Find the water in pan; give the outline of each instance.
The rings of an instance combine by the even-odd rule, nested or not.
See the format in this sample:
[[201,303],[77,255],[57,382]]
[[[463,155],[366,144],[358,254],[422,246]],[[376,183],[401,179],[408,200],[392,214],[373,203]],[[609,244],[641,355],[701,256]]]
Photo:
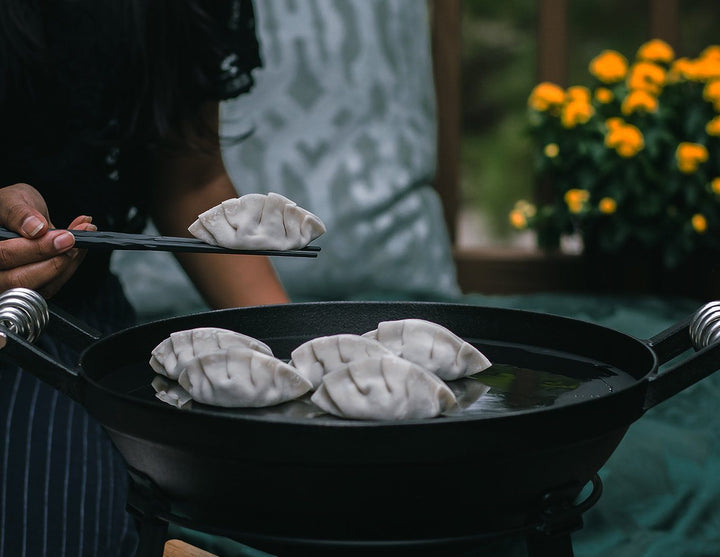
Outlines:
[[490,368],[469,378],[489,388],[486,393],[474,400],[469,400],[467,405],[460,404],[462,414],[475,417],[491,417],[591,400],[630,386],[636,383],[636,379],[624,371],[600,362],[571,355],[531,348],[510,345],[494,344],[483,349],[494,363]]
[[[630,374],[602,363],[572,355],[510,344],[494,343],[477,343],[478,347],[494,362],[490,368],[472,376],[448,383],[458,399],[458,407],[446,415],[479,418],[487,418],[535,410],[598,398],[634,384],[638,380]],[[145,362],[121,367],[105,376],[100,382],[105,388],[162,405],[167,404],[156,399],[151,382],[156,375]],[[272,407],[255,409],[210,407],[194,402],[189,403],[182,410],[207,410],[232,415],[262,416],[295,419],[337,419],[323,413],[305,396],[298,400]]]

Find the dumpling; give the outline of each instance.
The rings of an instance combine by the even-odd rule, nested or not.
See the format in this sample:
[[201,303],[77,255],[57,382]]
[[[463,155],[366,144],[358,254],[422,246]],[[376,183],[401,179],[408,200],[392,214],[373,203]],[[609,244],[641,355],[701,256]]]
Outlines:
[[387,348],[375,340],[352,334],[340,334],[315,338],[297,347],[291,354],[291,364],[305,377],[312,383],[313,389],[317,389],[321,383],[324,375],[341,368],[351,361],[358,359],[393,354]]
[[260,407],[271,406],[297,398],[309,391],[313,385],[290,365],[272,356],[248,348],[236,346],[199,356],[183,363],[179,368],[178,383],[192,396],[193,400],[206,404],[227,407]]
[[275,193],[263,194],[254,193],[227,200],[199,215],[197,220],[191,224],[188,230],[194,236],[208,243],[234,249],[262,249],[285,250],[303,248],[327,230],[320,218],[283,196]]
[[418,364],[445,380],[453,380],[485,370],[491,366],[491,362],[476,348],[439,324],[419,319],[405,319],[394,321],[385,321],[378,324],[378,328],[362,335],[377,340],[391,350],[394,354]]
[[197,328],[174,332],[152,350],[149,363],[155,372],[176,380],[179,372],[177,368],[180,363],[200,355],[234,346],[243,346],[272,356],[272,350],[264,343],[254,338],[244,334],[222,328],[208,327]]
[[177,408],[184,408],[192,399],[191,395],[176,382],[168,379],[160,375],[156,375],[151,384],[155,391],[158,399]]
[[434,417],[455,406],[456,402],[454,394],[444,382],[418,365],[395,356],[383,356],[352,361],[343,368],[324,375],[321,385],[311,397],[312,402],[325,411],[336,416],[347,418],[377,420],[394,420],[428,418]]

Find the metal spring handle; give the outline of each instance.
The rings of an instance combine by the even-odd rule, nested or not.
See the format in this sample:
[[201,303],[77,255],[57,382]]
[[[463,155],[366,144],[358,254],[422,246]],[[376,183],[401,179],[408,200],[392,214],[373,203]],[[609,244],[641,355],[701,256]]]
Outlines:
[[689,331],[691,340],[695,349],[699,350],[706,347],[720,339],[720,301],[714,301],[706,304],[699,309],[694,315],[690,324]]
[[31,342],[37,339],[49,320],[49,312],[47,304],[44,298],[33,290],[25,288],[12,288],[0,294],[0,324],[12,332]]

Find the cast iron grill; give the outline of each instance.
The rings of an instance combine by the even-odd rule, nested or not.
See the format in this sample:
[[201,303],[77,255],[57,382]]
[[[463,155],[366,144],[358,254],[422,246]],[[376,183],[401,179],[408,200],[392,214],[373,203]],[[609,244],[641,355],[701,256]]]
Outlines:
[[[36,336],[43,318],[31,314],[43,305],[31,295],[11,293],[0,302],[0,332],[5,340],[0,355],[78,401],[106,430],[132,471],[128,506],[139,518],[142,540],[138,555],[160,557],[168,521],[229,537],[283,556],[328,554],[449,555],[472,549],[503,536],[524,536],[531,555],[572,555],[571,532],[582,526],[582,514],[601,496],[597,473],[621,441],[630,425],[647,410],[720,369],[716,308],[707,307],[646,341],[593,324],[546,314],[497,308],[426,302],[332,302],[254,307],[201,313],[144,324],[101,338],[52,310],[49,326],[72,333],[72,343],[86,346],[76,367],[60,364],[24,339]],[[148,363],[150,350],[173,331],[212,325],[242,332],[268,343],[279,358],[287,358],[292,349],[310,338],[339,333],[365,333],[382,320],[422,318],[441,324],[483,350],[492,361],[515,365],[551,365],[572,380],[568,396],[554,396],[541,404],[486,413],[473,411],[426,420],[368,422],[286,415],[279,409],[221,409],[198,405],[182,411],[155,399],[150,383],[154,375]],[[542,373],[530,369],[511,377],[510,387],[522,374],[522,390],[542,389]],[[447,511],[466,507],[468,502],[480,501],[468,514]],[[577,503],[583,487],[591,483],[594,489]],[[677,360],[694,346],[697,351]]]

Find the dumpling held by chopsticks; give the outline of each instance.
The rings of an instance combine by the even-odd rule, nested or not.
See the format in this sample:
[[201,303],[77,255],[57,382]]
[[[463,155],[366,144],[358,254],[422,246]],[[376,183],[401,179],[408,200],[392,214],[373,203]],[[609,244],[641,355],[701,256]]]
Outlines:
[[277,193],[261,194],[253,193],[224,201],[220,204],[200,214],[188,229],[193,236],[211,244],[233,249],[261,249],[284,250],[298,249],[306,246],[326,231],[325,226],[318,216],[300,207],[294,202]]

